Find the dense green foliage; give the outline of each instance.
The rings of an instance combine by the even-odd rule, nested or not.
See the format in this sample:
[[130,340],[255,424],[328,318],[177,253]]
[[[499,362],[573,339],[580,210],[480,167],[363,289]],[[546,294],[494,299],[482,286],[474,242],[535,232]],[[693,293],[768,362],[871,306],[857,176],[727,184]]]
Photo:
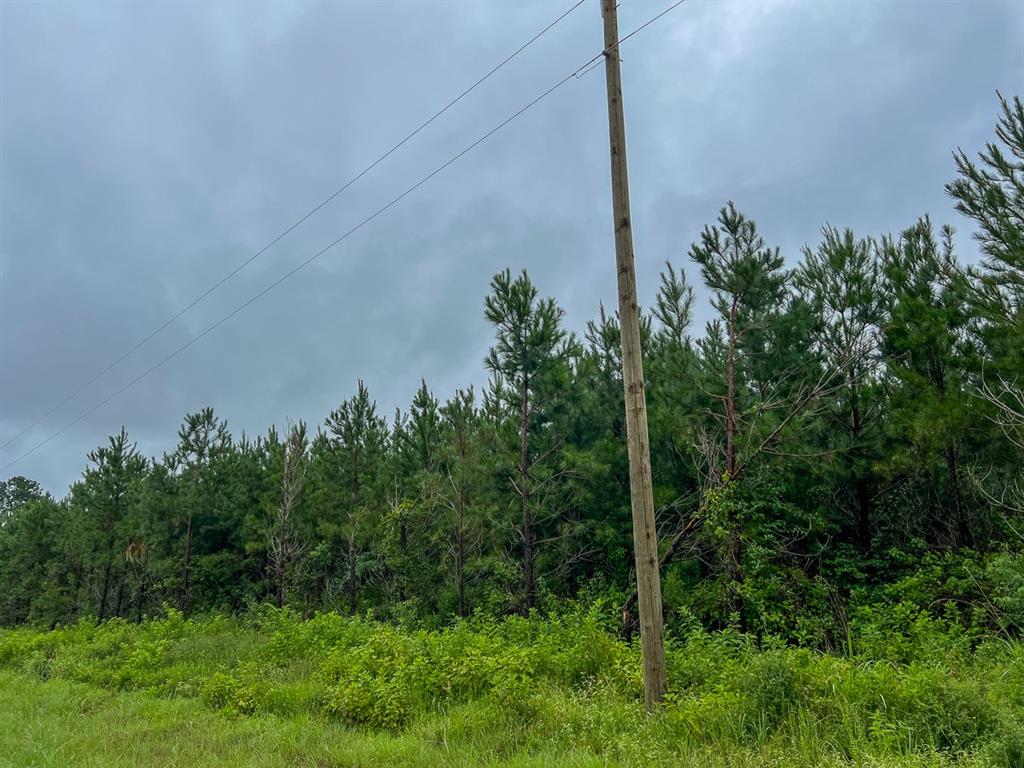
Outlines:
[[[897,631],[923,608],[972,632],[1019,633],[1023,619],[1024,443],[1024,337],[1022,231],[1024,224],[1024,109],[1018,99],[1003,103],[997,138],[976,163],[960,152],[949,192],[977,226],[984,259],[970,268],[957,261],[952,230],[923,218],[898,235],[869,238],[828,226],[792,268],[752,222],[730,202],[688,251],[710,295],[715,316],[699,336],[689,330],[694,293],[678,265],[667,264],[655,302],[643,321],[653,466],[668,624],[678,638],[695,627],[730,629],[824,650],[848,647],[854,611],[887,604]],[[473,614],[496,617],[555,609],[565,600],[611,598],[629,606],[632,548],[617,321],[602,310],[581,339],[567,329],[556,301],[542,296],[526,274],[496,274],[483,308],[496,336],[485,363],[491,377],[482,396],[467,388],[441,403],[423,382],[408,410],[385,418],[363,384],[314,430],[303,424],[239,439],[209,407],[185,417],[176,448],[161,458],[142,457],[124,430],[91,453],[83,477],[59,500],[19,476],[0,485],[0,624],[85,628],[80,618],[143,620],[173,606],[186,617],[216,611],[236,613],[266,601],[307,616],[334,610],[439,628]],[[436,697],[431,688],[403,696]]]
[[[847,655],[827,655],[752,638],[730,630],[710,634],[695,628],[667,649],[671,685],[667,703],[652,719],[644,714],[638,645],[622,642],[604,625],[616,617],[594,608],[546,618],[469,619],[443,630],[411,629],[328,613],[303,622],[289,611],[266,606],[244,617],[186,620],[177,612],[138,624],[116,619],[98,626],[88,620],[50,633],[24,629],[0,631],[0,667],[29,678],[88,684],[88,689],[149,692],[163,698],[191,700],[227,714],[310,718],[315,733],[334,722],[356,729],[355,740],[374,734],[414,734],[421,747],[444,744],[469,765],[540,756],[535,764],[663,765],[740,763],[798,765],[825,764],[942,765],[946,760],[993,766],[1024,765],[1024,647],[1018,642],[984,640],[978,633],[919,611],[897,610],[890,618],[868,609],[854,623]],[[459,764],[438,754],[421,764]],[[364,761],[338,759],[329,764],[375,764],[367,755]],[[313,739],[306,742],[311,751],[328,746]],[[16,736],[12,749],[25,747]]]

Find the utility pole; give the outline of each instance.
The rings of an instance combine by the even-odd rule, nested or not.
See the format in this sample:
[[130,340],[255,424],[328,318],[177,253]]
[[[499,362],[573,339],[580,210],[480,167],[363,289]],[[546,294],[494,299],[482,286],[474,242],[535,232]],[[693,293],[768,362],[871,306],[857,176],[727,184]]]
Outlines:
[[658,549],[655,522],[639,316],[631,225],[618,38],[616,0],[601,0],[604,26],[604,45],[609,123],[612,192],[618,289],[618,297],[627,433],[634,545],[639,615],[642,642],[645,703],[649,711],[663,700],[666,688],[666,671]]

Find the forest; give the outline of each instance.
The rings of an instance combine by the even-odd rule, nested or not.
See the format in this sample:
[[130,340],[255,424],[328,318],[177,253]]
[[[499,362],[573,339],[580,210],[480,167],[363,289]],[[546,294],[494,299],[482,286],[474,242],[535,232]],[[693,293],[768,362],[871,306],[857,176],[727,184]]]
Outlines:
[[[669,705],[690,727],[729,709],[729,680],[761,670],[743,695],[760,697],[739,731],[763,735],[787,718],[769,691],[809,689],[797,680],[855,673],[857,658],[891,662],[897,671],[857,672],[917,679],[924,701],[939,702],[1001,668],[971,724],[919,721],[900,748],[952,749],[1010,735],[994,763],[1024,761],[1022,634],[1024,612],[1024,104],[1000,96],[995,138],[978,153],[954,152],[947,189],[971,238],[925,216],[897,233],[861,233],[828,224],[798,253],[783,254],[732,201],[662,270],[655,302],[642,310],[642,336],[666,628],[670,646]],[[523,270],[495,273],[481,310],[494,331],[483,391],[469,387],[441,400],[424,380],[407,409],[384,414],[361,381],[321,423],[274,425],[261,435],[238,434],[210,407],[185,415],[175,449],[158,458],[143,456],[125,428],[91,451],[83,476],[59,499],[19,475],[0,485],[0,624],[20,628],[0,635],[0,663],[75,681],[168,692],[173,676],[146,683],[132,677],[131,643],[163,650],[187,635],[216,657],[205,635],[270,632],[276,654],[319,659],[319,708],[350,723],[393,729],[460,696],[435,679],[422,689],[374,676],[380,658],[447,671],[456,686],[468,674],[450,648],[462,648],[488,671],[466,688],[502,696],[503,712],[515,710],[519,683],[540,678],[572,690],[607,663],[635,710],[635,617],[629,483],[617,317],[602,307],[581,336],[567,329],[563,311]],[[238,692],[267,672],[238,677],[207,669],[189,683],[204,702],[241,711],[292,711]],[[931,679],[914,664],[952,647],[972,660]],[[718,680],[718,699],[681,713],[687,687]],[[691,323],[697,278],[715,316],[703,329]],[[521,660],[524,678],[503,679],[490,653]],[[886,738],[870,707],[857,715],[865,739]],[[899,709],[900,681],[871,683]],[[975,654],[994,639],[1010,658],[980,660]],[[345,653],[317,644],[315,625]],[[551,652],[530,657],[531,642]]]

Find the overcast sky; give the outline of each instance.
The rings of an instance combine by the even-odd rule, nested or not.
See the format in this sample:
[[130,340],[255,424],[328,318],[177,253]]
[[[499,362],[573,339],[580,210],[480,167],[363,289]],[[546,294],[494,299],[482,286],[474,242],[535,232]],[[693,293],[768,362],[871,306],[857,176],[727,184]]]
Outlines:
[[[266,243],[570,6],[572,2],[20,3],[2,0],[0,18],[0,443],[6,442]],[[731,198],[793,262],[825,221],[875,235],[905,228],[923,213],[958,227],[963,258],[976,257],[969,229],[943,194],[957,145],[974,154],[993,134],[997,90],[1019,94],[1024,80],[1024,2],[713,2],[690,0],[623,45],[622,60],[640,299],[650,303],[662,262],[671,258],[697,283],[687,247]],[[164,366],[2,474],[26,474],[60,496],[85,466],[85,453],[123,425],[149,456],[171,449],[183,413],[211,404],[236,435],[301,418],[317,424],[364,379],[383,411],[406,406],[422,376],[440,397],[484,378],[482,361],[493,333],[481,315],[489,278],[501,268],[527,269],[544,294],[556,296],[576,330],[615,298],[603,71],[600,67],[566,85],[384,214]],[[31,448],[357,223],[596,53],[602,38],[598,0],[589,0],[445,116],[154,340],[0,453],[0,467]],[[622,0],[619,25],[625,34],[670,3]]]

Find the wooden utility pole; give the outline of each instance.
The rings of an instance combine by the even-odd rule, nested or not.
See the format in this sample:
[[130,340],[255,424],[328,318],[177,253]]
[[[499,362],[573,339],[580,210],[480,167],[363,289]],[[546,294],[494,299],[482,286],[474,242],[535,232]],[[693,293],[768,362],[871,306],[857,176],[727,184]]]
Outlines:
[[616,0],[601,0],[604,26],[604,45],[609,123],[613,209],[618,287],[618,296],[625,402],[637,592],[642,645],[645,701],[649,711],[663,700],[666,688],[666,672],[658,549],[655,522],[639,316],[631,226],[618,38]]

